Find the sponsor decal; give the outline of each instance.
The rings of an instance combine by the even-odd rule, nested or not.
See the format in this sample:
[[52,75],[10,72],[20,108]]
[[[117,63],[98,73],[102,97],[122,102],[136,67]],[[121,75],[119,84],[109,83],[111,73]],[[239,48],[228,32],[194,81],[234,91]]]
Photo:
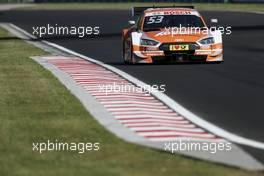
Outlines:
[[189,50],[189,45],[171,45],[170,44],[169,49],[172,51],[185,50]]
[[174,40],[177,42],[183,42],[185,40],[183,39],[178,39],[180,38]]
[[169,10],[171,11],[156,12],[147,12],[145,16],[149,16],[164,15],[192,15],[199,16],[198,12],[193,11],[189,11],[175,10]]
[[166,11],[165,10],[164,15],[192,15],[192,12],[190,11]]

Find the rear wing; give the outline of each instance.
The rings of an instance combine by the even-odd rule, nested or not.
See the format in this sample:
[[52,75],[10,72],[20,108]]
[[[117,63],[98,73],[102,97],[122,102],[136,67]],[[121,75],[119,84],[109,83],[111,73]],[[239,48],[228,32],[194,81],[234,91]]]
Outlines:
[[144,11],[148,9],[163,8],[184,8],[193,9],[196,7],[192,6],[146,6],[144,7],[133,7],[132,10],[132,16],[136,16],[141,15]]

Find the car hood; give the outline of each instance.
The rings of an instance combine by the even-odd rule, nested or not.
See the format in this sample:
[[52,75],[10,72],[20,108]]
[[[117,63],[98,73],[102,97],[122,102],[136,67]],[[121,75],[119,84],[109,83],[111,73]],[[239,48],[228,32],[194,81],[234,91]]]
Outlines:
[[170,30],[165,30],[165,29],[163,30],[144,32],[143,37],[153,39],[162,43],[167,42],[165,43],[180,42],[196,42],[201,39],[206,37],[209,34],[204,34],[201,32],[199,32],[192,30],[179,31],[178,33],[174,33]]

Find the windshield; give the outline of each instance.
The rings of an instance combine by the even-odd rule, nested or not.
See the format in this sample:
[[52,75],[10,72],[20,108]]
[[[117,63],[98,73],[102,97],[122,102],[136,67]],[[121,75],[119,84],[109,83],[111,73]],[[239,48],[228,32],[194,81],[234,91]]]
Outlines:
[[143,28],[143,30],[147,30],[163,28],[174,27],[201,27],[199,28],[205,27],[203,22],[200,17],[193,15],[157,15],[153,16],[149,16],[145,17]]

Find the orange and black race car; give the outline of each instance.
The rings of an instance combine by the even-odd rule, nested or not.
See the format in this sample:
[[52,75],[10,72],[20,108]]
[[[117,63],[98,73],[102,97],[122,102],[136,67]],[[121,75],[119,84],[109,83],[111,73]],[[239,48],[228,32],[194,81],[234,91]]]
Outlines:
[[130,27],[123,29],[122,35],[123,37],[123,58],[126,63],[142,63],[167,62],[173,61],[180,62],[193,62],[197,61],[201,62],[222,62],[223,60],[222,33],[217,30],[210,30],[205,23],[205,22],[201,15],[191,6],[179,7],[174,6],[172,7],[133,7],[132,12],[133,16],[138,16],[137,21],[129,21]]

